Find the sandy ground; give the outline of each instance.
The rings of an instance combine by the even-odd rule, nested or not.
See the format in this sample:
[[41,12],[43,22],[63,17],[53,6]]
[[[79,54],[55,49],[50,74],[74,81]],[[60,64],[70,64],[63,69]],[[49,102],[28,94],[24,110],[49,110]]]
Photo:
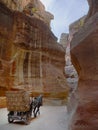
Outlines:
[[8,112],[6,108],[4,109],[0,109],[0,130],[68,130],[67,127],[67,111],[65,106],[42,106],[40,110],[40,114],[37,118],[33,118],[32,116],[32,119],[29,125],[26,125],[22,122],[15,123],[11,123],[9,124],[7,120],[7,114]]

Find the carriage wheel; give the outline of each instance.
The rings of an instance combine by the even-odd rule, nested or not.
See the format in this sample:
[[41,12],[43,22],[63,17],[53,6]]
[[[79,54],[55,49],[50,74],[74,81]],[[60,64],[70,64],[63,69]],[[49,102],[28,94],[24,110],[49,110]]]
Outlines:
[[29,120],[26,120],[25,123],[27,125],[31,124],[30,123]]
[[8,117],[8,121],[9,123],[13,123],[14,120],[12,118]]
[[28,125],[30,124],[30,120],[31,118],[30,114],[27,114],[25,121],[25,124]]

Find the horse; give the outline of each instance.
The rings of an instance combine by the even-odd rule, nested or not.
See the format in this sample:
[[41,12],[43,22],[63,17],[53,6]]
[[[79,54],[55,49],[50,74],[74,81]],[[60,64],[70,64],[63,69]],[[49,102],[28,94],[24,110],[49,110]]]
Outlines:
[[38,112],[40,115],[40,106],[44,105],[43,104],[43,96],[41,95],[39,96],[34,98],[33,102],[32,100],[32,107],[33,105],[32,109],[33,107],[33,111],[34,117],[36,117]]

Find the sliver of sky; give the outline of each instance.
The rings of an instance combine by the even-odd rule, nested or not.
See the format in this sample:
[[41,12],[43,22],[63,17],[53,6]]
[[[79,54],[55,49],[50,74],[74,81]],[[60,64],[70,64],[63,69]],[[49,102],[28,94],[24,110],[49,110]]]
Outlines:
[[58,38],[59,40],[61,33],[68,33],[69,31],[69,25],[83,16],[87,14],[89,8],[88,5],[87,0],[40,0],[45,6],[46,10],[50,12],[54,15],[54,20],[51,21],[51,27],[53,32]]

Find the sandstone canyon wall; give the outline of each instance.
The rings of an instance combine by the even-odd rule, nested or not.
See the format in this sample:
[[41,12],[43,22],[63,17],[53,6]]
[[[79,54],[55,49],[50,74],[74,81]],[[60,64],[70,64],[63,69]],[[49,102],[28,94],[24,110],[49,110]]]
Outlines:
[[98,128],[98,100],[97,102],[98,96],[98,42],[98,19],[98,1],[96,0],[88,0],[90,7],[90,9],[85,21],[85,23],[81,29],[76,33],[72,40],[71,45],[71,54],[72,62],[74,65],[77,71],[79,76],[79,80],[77,94],[78,102],[77,107],[72,120],[70,128],[72,130],[97,130]]
[[68,88],[66,82],[64,74],[64,68],[65,62],[64,60],[65,54],[64,50],[61,45],[57,44],[57,39],[53,34],[50,29],[46,24],[46,23],[39,19],[35,17],[30,17],[24,14],[23,12],[13,11],[8,8],[4,4],[0,2],[0,55],[0,96],[4,96],[6,91],[6,90],[19,89],[23,89],[30,92],[31,95],[33,96],[37,94],[42,93],[46,96],[51,97],[63,99],[67,96],[68,92]]
[[5,4],[9,9],[14,10],[21,11],[22,12],[24,8],[30,1],[31,0],[1,0],[1,2]]

